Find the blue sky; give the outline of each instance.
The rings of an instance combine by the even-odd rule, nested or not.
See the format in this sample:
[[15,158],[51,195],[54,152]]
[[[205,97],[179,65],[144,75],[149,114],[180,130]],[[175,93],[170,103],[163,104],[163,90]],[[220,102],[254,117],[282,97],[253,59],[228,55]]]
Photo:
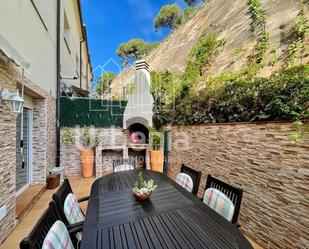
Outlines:
[[183,8],[186,6],[183,0],[112,0],[108,1],[104,0],[82,0],[83,18],[87,28],[88,41],[90,50],[93,68],[104,65],[104,70],[119,73],[120,69],[113,61],[120,65],[120,58],[117,56],[116,51],[119,44],[133,38],[141,38],[148,42],[151,42],[161,40],[168,34],[167,30],[155,32],[153,22],[154,18],[162,6],[176,2],[179,6]]

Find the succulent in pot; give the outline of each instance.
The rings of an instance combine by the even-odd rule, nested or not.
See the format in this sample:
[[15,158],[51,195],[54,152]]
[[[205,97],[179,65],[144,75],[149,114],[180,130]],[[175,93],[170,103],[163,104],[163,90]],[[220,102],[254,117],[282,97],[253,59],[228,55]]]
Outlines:
[[138,181],[133,189],[133,194],[137,201],[144,201],[149,200],[150,197],[153,192],[157,187],[152,179],[146,182],[144,180],[142,172],[141,171],[138,175]]

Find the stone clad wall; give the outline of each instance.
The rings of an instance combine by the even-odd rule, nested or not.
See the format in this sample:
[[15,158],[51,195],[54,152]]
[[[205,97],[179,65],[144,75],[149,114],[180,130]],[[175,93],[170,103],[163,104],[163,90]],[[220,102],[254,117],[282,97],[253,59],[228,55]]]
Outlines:
[[46,174],[49,174],[50,169],[54,167],[55,167],[56,155],[56,103],[56,98],[50,95],[46,97],[47,103],[47,117],[46,138]]
[[[56,140],[55,117],[56,101],[54,97],[25,77],[23,81],[25,94],[31,95],[33,106],[33,159],[32,170],[33,184],[40,183],[46,183],[46,176],[48,169],[55,166],[55,154]],[[0,244],[10,233],[14,228],[17,222],[15,219],[16,195],[16,182],[15,178],[16,166],[16,115],[11,112],[7,102],[0,100],[0,186],[2,190],[0,193],[0,207],[6,206],[6,216],[0,222]],[[21,86],[21,69],[16,67],[13,63],[7,61],[5,57],[0,54],[0,89],[5,88],[11,91],[16,91],[18,85]]]
[[[0,207],[6,206],[7,214],[0,222],[0,244],[9,234],[14,228],[16,223],[15,218],[15,208],[16,204],[15,199],[15,173],[16,151],[16,115],[11,112],[7,102],[0,100],[0,185],[1,189],[0,194]],[[0,88],[3,87],[11,91],[16,91],[16,85],[15,80],[18,75],[13,66],[5,62],[0,57]]]
[[[123,135],[122,128],[116,128],[110,127],[112,128],[95,128],[95,132],[99,138],[100,144],[96,147],[95,170],[96,176],[100,176],[105,169],[102,155],[102,151],[107,150],[111,150],[117,148],[117,150],[122,149],[119,147],[123,146]],[[81,175],[80,151],[80,147],[76,144],[68,145],[63,144],[61,140],[61,166],[64,167],[64,172],[65,176]],[[81,129],[77,127],[70,130],[76,134],[80,134]],[[61,129],[61,138],[63,135],[64,131],[65,130]]]
[[260,124],[234,124],[212,125],[177,127],[171,127],[171,146],[169,159],[170,163],[168,171],[169,176],[174,179],[179,172],[182,163],[202,171],[202,176],[198,196],[202,197],[204,190],[207,174],[211,174],[229,183],[243,188],[244,192],[239,221],[242,231],[249,237],[265,248],[308,248],[309,242],[309,201],[308,197],[309,191],[309,134],[305,135],[299,143],[293,143],[291,136],[295,129],[288,123],[262,123]]
[[47,129],[46,124],[46,103],[45,99],[37,99],[33,101],[34,105],[33,112],[33,166],[33,184],[40,183],[46,183],[46,133]]
[[[132,152],[141,152],[140,148],[136,147],[135,148],[131,147],[129,148],[128,134],[128,130],[124,130],[121,128],[111,127],[105,128],[94,128],[94,132],[99,138],[100,143],[95,149],[95,176],[97,177],[101,176],[106,173],[111,173],[113,170],[113,160],[118,160],[124,158],[128,158],[130,150],[130,156],[136,156],[138,155]],[[76,143],[68,145],[65,145],[61,140],[61,166],[64,167],[64,172],[65,176],[81,176],[80,145],[76,145]],[[82,129],[78,127],[69,129],[78,137],[81,133]],[[149,150],[148,147],[145,151],[146,156],[145,160],[144,165],[149,166]],[[62,127],[61,132],[61,136],[63,138],[64,130]],[[141,161],[137,161],[137,167],[142,165],[138,165]],[[138,156],[136,160],[142,160]]]

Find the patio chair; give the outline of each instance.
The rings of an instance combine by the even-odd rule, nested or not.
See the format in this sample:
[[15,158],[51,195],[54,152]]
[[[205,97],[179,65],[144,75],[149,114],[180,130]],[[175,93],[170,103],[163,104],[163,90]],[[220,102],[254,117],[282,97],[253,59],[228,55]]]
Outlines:
[[43,244],[41,248],[44,249],[49,249],[53,248],[62,249],[74,249],[74,247],[67,229],[63,222],[57,220],[50,229],[45,238]]
[[224,194],[220,191],[214,188],[210,188],[206,190],[204,195],[203,202],[206,204],[226,219],[231,222],[234,212],[235,208],[233,202]]
[[[210,194],[217,194],[217,193],[213,191],[209,191],[206,195],[207,190],[210,189],[216,189],[223,193],[232,202],[234,206],[233,217],[232,215],[231,223],[237,223],[238,218],[240,210],[241,202],[242,200],[243,190],[240,188],[235,187],[218,179],[213,177],[212,175],[208,175],[206,184],[205,188],[205,192],[203,200],[207,205],[208,200],[207,199]],[[227,200],[225,205],[230,205]],[[221,195],[217,197],[223,200]]]
[[[71,226],[80,226],[82,227],[84,222],[85,216],[79,205],[80,202],[88,201],[89,200],[89,196],[78,199],[76,199],[75,195],[74,195],[68,179],[65,179],[64,181],[56,193],[53,194],[52,198],[56,204],[59,213],[62,219],[66,226],[70,225]],[[76,236],[80,241],[81,239],[81,233],[77,233]]]
[[197,195],[200,183],[201,175],[201,171],[197,171],[189,167],[182,164],[180,172],[183,173],[184,173],[190,176],[193,182],[193,185],[192,194]]
[[[43,248],[44,241],[48,235],[48,233],[53,226],[58,227],[55,223],[60,224],[59,221],[63,224],[61,217],[57,209],[54,201],[51,201],[48,208],[41,217],[29,235],[20,242],[20,249],[26,249]],[[60,234],[66,230],[66,239],[69,240],[74,247],[72,248],[77,248],[77,244],[78,242],[74,234],[81,231],[82,227],[75,227],[69,226],[67,227],[60,225],[61,231],[57,230],[57,235],[64,236]]]
[[113,163],[113,172],[119,172],[132,170],[136,169],[136,163],[134,158],[130,157],[129,158],[120,160],[114,160]]
[[190,192],[192,192],[193,188],[193,182],[192,178],[188,175],[184,173],[179,173],[177,176],[175,181],[181,186],[185,189]]

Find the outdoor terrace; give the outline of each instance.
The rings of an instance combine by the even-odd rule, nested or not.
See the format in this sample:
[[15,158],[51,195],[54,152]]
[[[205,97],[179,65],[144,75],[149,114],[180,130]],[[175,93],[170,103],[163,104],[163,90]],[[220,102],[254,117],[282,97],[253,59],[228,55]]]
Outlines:
[[[45,190],[43,194],[33,205],[28,211],[14,230],[11,234],[6,240],[0,247],[2,249],[12,249],[19,248],[19,244],[21,240],[27,236],[31,231],[37,222],[48,206],[49,200],[50,202],[52,198],[52,194],[58,190],[56,189],[54,190]],[[80,198],[86,196],[90,195],[90,190],[93,183],[96,179],[95,177],[89,178],[85,178],[73,176],[74,177],[69,177],[69,180],[73,189],[73,191],[79,199]],[[249,238],[248,238],[254,249],[263,249],[261,247]],[[87,208],[87,203],[82,203],[81,207],[85,212]]]

